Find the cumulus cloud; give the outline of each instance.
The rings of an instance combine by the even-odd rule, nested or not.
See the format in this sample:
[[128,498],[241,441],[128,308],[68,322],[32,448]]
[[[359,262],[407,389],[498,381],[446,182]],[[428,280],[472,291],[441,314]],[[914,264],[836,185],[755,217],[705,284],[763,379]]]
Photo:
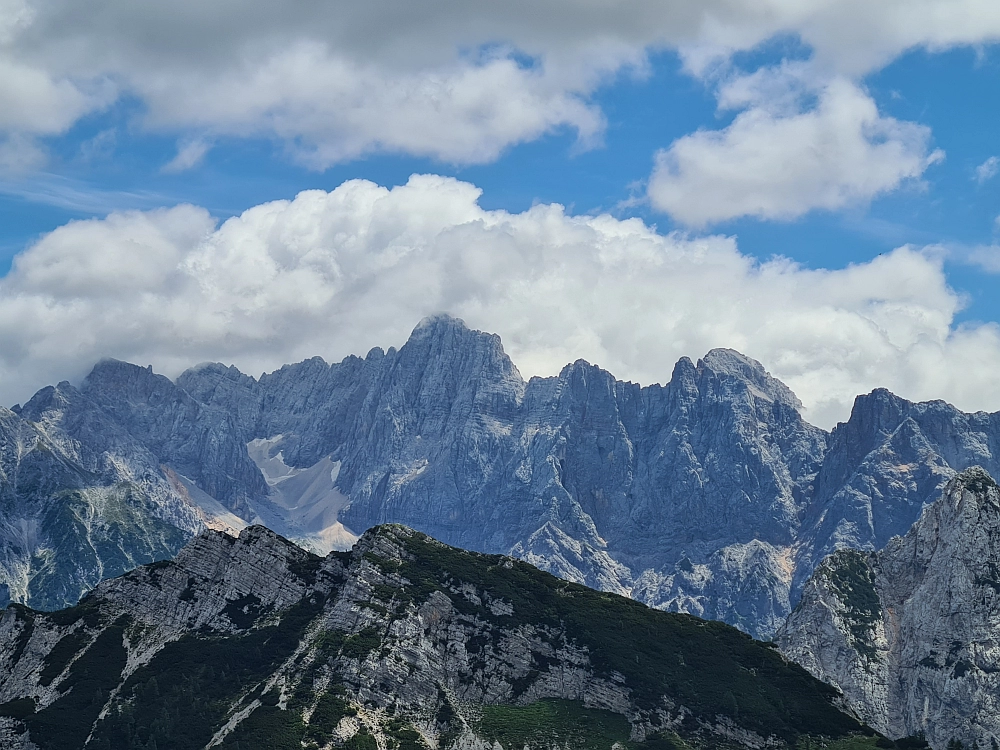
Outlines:
[[603,120],[591,101],[596,88],[626,68],[641,68],[650,49],[680,49],[692,73],[701,74],[736,51],[751,49],[778,34],[796,35],[813,49],[818,67],[855,80],[909,49],[985,43],[1000,38],[1000,7],[991,0],[860,0],[789,2],[782,0],[635,0],[629,3],[553,0],[515,0],[501,4],[448,0],[427,4],[388,0],[354,3],[305,0],[291,4],[271,0],[142,2],[111,0],[0,0],[0,131],[30,136],[65,132],[73,122],[122,96],[138,98],[148,115],[145,126],[170,131],[278,137],[298,159],[319,168],[372,151],[415,153],[461,163],[489,161],[509,146],[558,129],[576,130],[584,144],[598,142]]
[[636,219],[568,215],[560,205],[537,205],[520,214],[481,209],[476,186],[429,174],[390,190],[366,181],[349,181],[331,192],[307,191],[293,199],[259,205],[218,225],[206,210],[191,206],[113,214],[104,219],[72,222],[45,236],[16,258],[11,273],[0,281],[0,394],[6,402],[21,400],[45,383],[82,376],[99,357],[114,355],[173,375],[201,360],[223,360],[253,374],[318,353],[331,361],[378,346],[400,345],[422,316],[443,311],[460,316],[473,326],[499,333],[522,374],[550,374],[581,356],[623,377],[646,383],[667,381],[676,358],[701,355],[714,346],[732,346],[758,359],[797,391],[813,420],[825,425],[846,416],[855,394],[883,385],[911,398],[947,398],[965,409],[1000,408],[993,375],[1000,367],[1000,331],[993,325],[955,327],[960,298],[947,286],[939,254],[905,247],[866,263],[839,270],[809,270],[783,259],[761,262],[740,252],[733,238],[664,235]]
[[941,151],[928,152],[929,128],[880,115],[874,102],[860,87],[841,77],[822,83],[812,103],[798,80],[784,76],[761,77],[760,73],[731,82],[719,92],[721,106],[746,106],[724,130],[701,130],[679,139],[657,154],[648,189],[651,204],[686,224],[698,226],[744,216],[766,219],[793,219],[813,209],[837,209],[869,200],[898,187],[903,180],[919,178],[930,164],[944,157]]

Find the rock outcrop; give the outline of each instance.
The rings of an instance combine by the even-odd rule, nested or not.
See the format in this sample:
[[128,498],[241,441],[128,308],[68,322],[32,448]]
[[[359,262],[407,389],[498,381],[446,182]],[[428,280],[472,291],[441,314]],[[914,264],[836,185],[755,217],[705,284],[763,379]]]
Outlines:
[[904,536],[895,538],[880,552],[839,551],[822,562],[805,587],[801,600],[776,638],[783,652],[821,679],[841,689],[849,705],[870,724],[893,738],[923,732],[933,747],[942,749],[953,739],[987,748],[1000,737],[1000,492],[988,472],[976,466],[960,473]]

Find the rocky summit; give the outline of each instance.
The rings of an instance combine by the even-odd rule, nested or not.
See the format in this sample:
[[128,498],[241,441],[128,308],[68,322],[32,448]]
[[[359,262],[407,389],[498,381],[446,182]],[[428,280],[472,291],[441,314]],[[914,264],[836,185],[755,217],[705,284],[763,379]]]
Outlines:
[[992,747],[1000,736],[1000,493],[992,477],[983,468],[973,467],[956,476],[904,537],[894,539],[878,553],[843,550],[823,560],[806,586],[800,603],[776,638],[783,652],[817,676],[842,690],[848,705],[871,725],[893,738],[923,732],[933,747],[942,748],[957,739],[968,746]]
[[755,361],[732,350],[715,349],[696,362],[681,358],[666,385],[638,386],[579,360],[554,377],[523,379],[495,335],[470,330],[460,321],[443,315],[423,321],[401,349],[378,350],[331,365],[316,358],[255,378],[217,363],[194,367],[174,382],[145,368],[117,361],[101,361],[81,384],[46,387],[23,406],[0,414],[0,579],[12,600],[45,609],[70,604],[99,579],[174,553],[186,539],[206,527],[236,533],[249,523],[262,524],[320,553],[348,547],[376,523],[402,523],[467,550],[514,555],[570,581],[633,597],[651,606],[726,621],[758,637],[770,638],[785,619],[820,559],[839,548],[874,550],[906,531],[955,473],[976,464],[997,471],[1000,414],[963,414],[944,402],[911,403],[880,389],[857,399],[850,420],[828,433],[803,421],[795,395]]
[[46,613],[11,604],[0,619],[0,746],[46,750],[212,747],[247,750],[297,748],[519,750],[570,748],[589,750],[689,750],[702,747],[755,748],[827,747],[836,750],[862,750],[893,746],[839,708],[840,695],[766,645],[725,624],[654,610],[632,600],[563,581],[513,558],[463,552],[395,524],[368,530],[352,550],[317,557],[258,525],[245,529],[238,538],[210,530],[198,535],[174,560],[151,564],[102,583],[73,608]]

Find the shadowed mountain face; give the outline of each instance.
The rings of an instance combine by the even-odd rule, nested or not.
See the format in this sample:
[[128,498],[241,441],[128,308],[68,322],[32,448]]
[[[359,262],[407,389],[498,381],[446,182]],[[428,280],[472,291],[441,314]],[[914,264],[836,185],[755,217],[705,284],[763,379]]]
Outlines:
[[[762,638],[775,633],[819,560],[838,547],[875,549],[908,528],[949,477],[973,463],[993,468],[1000,428],[997,415],[963,414],[941,401],[915,405],[881,390],[858,398],[850,421],[827,433],[802,421],[795,396],[756,362],[731,350],[714,350],[696,363],[681,359],[667,384],[639,387],[579,360],[554,377],[523,380],[495,336],[471,330],[451,317],[422,321],[404,347],[328,365],[317,357],[255,379],[223,365],[204,365],[185,372],[175,383],[140,367],[112,361],[101,362],[78,389],[66,384],[42,391],[9,420],[23,430],[40,432],[65,451],[70,466],[103,466],[144,481],[152,510],[135,511],[144,518],[166,519],[187,535],[200,524],[236,530],[248,523],[263,523],[316,549],[345,548],[365,529],[385,521],[402,523],[469,550],[515,555],[569,580],[634,597],[653,606],[724,620]],[[19,593],[33,574],[31,556],[51,543],[42,535],[31,550],[13,556],[3,573]],[[34,497],[18,511],[24,518],[47,506],[49,497]]]
[[232,750],[319,747],[468,750],[570,747],[591,750],[665,750],[669,748],[791,748],[823,738],[830,750],[875,750],[878,737],[836,706],[840,695],[771,648],[722,623],[656,611],[628,599],[565,582],[518,560],[459,551],[402,526],[380,526],[366,533],[351,552],[315,557],[263,527],[253,526],[234,538],[212,530],[199,535],[172,561],[147,566],[101,584],[75,608],[45,614],[14,604],[0,618],[0,746],[62,750],[152,747],[191,750],[212,746]]
[[776,638],[783,651],[820,678],[842,689],[850,707],[877,729],[893,737],[925,732],[930,745],[940,749],[955,738],[970,746],[989,747],[1000,732],[1000,490],[986,471],[975,466],[956,477],[906,534],[876,553],[842,550],[824,560],[807,583],[801,601]]

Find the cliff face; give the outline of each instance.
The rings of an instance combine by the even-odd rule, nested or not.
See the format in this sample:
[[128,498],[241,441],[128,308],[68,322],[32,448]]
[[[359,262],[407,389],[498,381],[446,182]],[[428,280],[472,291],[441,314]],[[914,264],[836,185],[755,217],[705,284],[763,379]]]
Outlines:
[[[38,408],[32,419],[0,408],[0,606],[12,601],[29,601],[39,608],[55,609],[73,602],[102,579],[121,574],[143,563],[172,556],[193,533],[204,526],[192,509],[178,498],[161,474],[155,458],[97,410],[71,399],[78,394],[67,384],[44,390],[34,397],[32,406]],[[50,422],[55,413],[66,419],[84,439],[74,439]]]
[[[579,360],[554,377],[523,380],[495,336],[471,330],[451,317],[423,321],[403,347],[329,365],[315,358],[254,379],[223,365],[202,365],[183,374],[175,383],[135,365],[103,361],[77,389],[65,383],[42,391],[20,411],[20,429],[40,431],[83,468],[139,478],[151,509],[140,514],[167,521],[185,538],[205,525],[236,531],[248,523],[262,523],[319,551],[347,547],[366,529],[378,523],[401,522],[457,546],[522,558],[569,580],[632,596],[653,606],[723,620],[763,638],[770,637],[785,618],[819,560],[838,548],[876,549],[906,530],[954,472],[978,463],[991,468],[1000,428],[997,415],[966,415],[941,402],[914,405],[881,390],[859,398],[849,421],[828,434],[802,421],[795,396],[753,360],[730,350],[714,350],[696,363],[680,359],[667,384],[639,387]],[[15,584],[15,601],[36,602],[22,584]],[[41,554],[55,543],[44,537],[28,556]],[[147,532],[138,527],[130,538],[143,541]],[[18,580],[10,566],[4,580]]]
[[[654,750],[686,741],[696,747],[721,741],[732,747],[788,747],[804,734],[847,737],[862,727],[834,706],[837,694],[770,648],[723,624],[652,610],[627,599],[568,583],[510,558],[461,552],[401,526],[381,526],[366,533],[352,552],[316,557],[261,527],[249,527],[237,539],[209,530],[196,538],[173,561],[154,564],[101,584],[75,608],[47,614],[12,605],[0,620],[0,745],[13,748],[225,747],[230,748],[320,747],[451,748],[478,748],[619,747]],[[874,735],[854,740],[874,749]]]
[[1000,492],[989,474],[978,466],[963,472],[947,485],[941,497],[929,506],[909,531],[877,553],[840,552],[824,560],[806,586],[801,601],[776,638],[783,652],[817,676],[843,690],[850,706],[870,724],[892,737],[924,731],[933,746],[942,748],[953,738],[988,746],[1000,733]]

